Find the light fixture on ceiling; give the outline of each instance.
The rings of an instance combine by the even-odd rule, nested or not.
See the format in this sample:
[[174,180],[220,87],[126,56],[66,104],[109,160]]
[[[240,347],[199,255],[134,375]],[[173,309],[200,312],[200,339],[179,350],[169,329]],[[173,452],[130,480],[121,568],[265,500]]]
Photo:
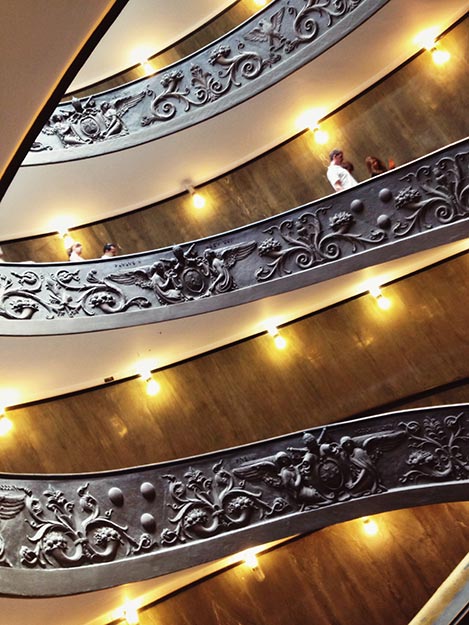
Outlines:
[[137,608],[135,604],[131,602],[127,602],[123,608],[123,616],[126,621],[127,625],[139,625],[140,622]]
[[195,191],[193,186],[187,183],[186,188],[191,197],[194,208],[199,209],[201,209],[205,207],[206,201],[204,197],[199,193]]
[[0,407],[0,436],[4,436],[8,434],[12,429],[13,428],[13,424],[11,420],[5,415],[6,408],[2,407]]
[[254,4],[259,7],[262,7],[266,5],[267,4],[267,0],[254,0]]
[[318,124],[313,130],[313,135],[315,140],[319,145],[323,145],[327,143],[329,140],[329,136],[328,132],[322,129],[321,129]]
[[137,365],[136,369],[138,375],[142,378],[146,385],[146,391],[147,395],[152,396],[156,395],[161,391],[161,387],[158,381],[154,379],[152,372],[152,365],[147,362],[142,361]]
[[140,64],[144,72],[145,76],[153,74],[155,71],[155,69],[150,59],[148,58],[144,58],[140,60]]
[[378,306],[383,310],[389,310],[391,306],[391,300],[383,295],[379,286],[375,285],[372,285],[369,290],[370,294],[374,297]]
[[271,325],[269,324],[267,328],[267,331],[270,336],[274,339],[274,343],[278,350],[279,349],[283,349],[285,348],[287,343],[284,337],[281,336],[279,331],[277,327],[275,325]]
[[362,520],[363,526],[363,531],[369,536],[374,536],[378,534],[379,530],[377,523],[372,519],[368,517],[364,517]]
[[444,65],[451,57],[450,53],[442,48],[440,44],[437,41],[439,33],[439,28],[433,27],[421,32],[415,37],[415,41],[425,49],[429,51],[431,54],[433,62],[438,65]]
[[264,581],[265,575],[261,567],[257,557],[257,553],[255,549],[248,549],[241,554],[242,559],[245,565],[250,569],[257,581]]

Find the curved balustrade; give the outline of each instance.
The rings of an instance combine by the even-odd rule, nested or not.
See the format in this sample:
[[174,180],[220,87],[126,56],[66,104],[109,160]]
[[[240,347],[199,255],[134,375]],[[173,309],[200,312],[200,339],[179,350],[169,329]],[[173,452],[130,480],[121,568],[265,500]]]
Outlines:
[[336,424],[207,455],[151,466],[108,473],[60,476],[2,475],[1,487],[0,581],[3,594],[36,596],[75,593],[152,577],[212,560],[255,544],[315,529],[368,514],[405,507],[467,498],[469,479],[469,404],[405,411]]
[[316,283],[372,265],[469,236],[469,142],[465,140],[345,191],[249,226],[203,240],[153,252],[113,259],[49,265],[0,265],[0,334],[47,334],[83,332],[156,322],[206,312],[244,303]]
[[25,164],[33,164],[76,159],[103,154],[148,142],[209,118],[242,102],[269,87],[318,56],[352,31],[385,4],[389,0],[274,0],[267,7],[224,37],[194,54],[148,77],[110,91],[60,105],[51,117],[34,144]]

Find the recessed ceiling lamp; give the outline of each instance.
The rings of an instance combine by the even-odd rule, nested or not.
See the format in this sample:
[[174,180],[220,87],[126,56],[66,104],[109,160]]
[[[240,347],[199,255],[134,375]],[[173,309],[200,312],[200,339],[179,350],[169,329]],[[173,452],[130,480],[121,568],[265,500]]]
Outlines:
[[391,300],[383,295],[379,286],[373,284],[369,289],[370,294],[375,298],[377,304],[382,310],[386,310],[390,309],[391,305]]
[[12,429],[13,428],[13,424],[11,420],[5,415],[5,409],[0,407],[0,436],[4,436],[8,434]]
[[374,536],[378,534],[379,530],[377,523],[372,519],[368,517],[364,517],[362,520],[363,526],[363,531],[369,536]]
[[270,336],[274,339],[274,343],[278,350],[279,349],[283,349],[285,348],[287,343],[284,337],[281,336],[279,331],[277,327],[274,325],[269,324],[267,328],[267,331]]
[[256,549],[248,549],[240,554],[242,559],[244,563],[251,571],[255,577],[258,581],[262,581],[265,579],[265,575],[261,567],[257,557],[257,553]]
[[191,185],[187,185],[186,187],[188,192],[191,196],[192,202],[194,207],[198,209],[201,209],[205,207],[206,201],[204,197],[199,193],[195,191],[193,186]]
[[254,0],[254,4],[259,7],[262,7],[266,5],[267,4],[267,0]]
[[158,381],[153,378],[152,370],[152,366],[147,362],[141,362],[136,366],[137,373],[144,381],[146,384],[146,391],[147,395],[152,396],[156,395],[161,391],[161,387]]
[[451,56],[449,52],[441,48],[440,44],[436,42],[439,32],[438,28],[433,27],[419,33],[415,38],[416,42],[431,53],[433,62],[438,65],[443,65],[449,60]]

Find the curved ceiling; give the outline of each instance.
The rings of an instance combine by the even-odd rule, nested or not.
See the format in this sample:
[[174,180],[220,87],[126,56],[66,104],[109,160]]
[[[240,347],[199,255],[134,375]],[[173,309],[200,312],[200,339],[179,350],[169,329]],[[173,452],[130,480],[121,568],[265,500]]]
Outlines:
[[158,369],[219,347],[265,331],[272,322],[277,326],[367,291],[370,283],[384,284],[453,255],[469,249],[469,238],[352,273],[317,284],[249,303],[195,316],[114,330],[102,330],[89,334],[70,334],[54,336],[5,336],[1,337],[2,357],[0,364],[0,376],[2,393],[12,393],[9,405],[29,402],[97,386],[109,381],[123,379],[136,375],[138,363],[143,360],[147,363],[147,369]]
[[374,83],[420,49],[414,38],[423,29],[433,26],[442,31],[464,13],[461,0],[448,0],[433,7],[430,13],[426,0],[391,0],[385,7],[336,46],[276,85],[237,107],[197,125],[150,143],[99,157],[49,165],[30,165],[21,167],[0,205],[0,227],[2,241],[56,231],[57,218],[66,214],[73,226],[92,222],[150,204],[183,191],[189,181],[195,186],[222,174],[277,145],[297,132],[296,117],[307,108],[318,107],[326,111],[332,111]]
[[127,69],[132,66],[172,45],[206,23],[233,3],[233,0],[174,0],[170,2],[163,0],[130,0],[120,15],[95,48],[92,55],[83,66],[69,87],[68,92],[77,91]]
[[[91,3],[82,3],[69,0],[49,0],[46,12],[42,3],[29,2],[20,9],[15,2],[0,2],[0,25],[1,30],[0,49],[2,64],[2,88],[0,97],[2,145],[0,160],[0,176],[3,175],[7,166],[37,117],[44,107],[91,35],[115,4],[115,0],[97,0]],[[19,41],[26,42],[22,47],[15,44]]]

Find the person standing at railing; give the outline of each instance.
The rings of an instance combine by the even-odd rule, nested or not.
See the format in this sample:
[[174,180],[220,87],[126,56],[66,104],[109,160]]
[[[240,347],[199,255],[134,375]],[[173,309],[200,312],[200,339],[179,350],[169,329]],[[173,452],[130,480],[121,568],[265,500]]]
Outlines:
[[68,255],[69,257],[69,261],[74,262],[78,262],[86,260],[82,255],[83,250],[82,245],[80,242],[74,242],[67,250]]
[[[372,156],[367,156],[365,159],[365,163],[367,167],[371,177],[384,173],[388,170],[382,161],[376,157]],[[395,167],[395,163],[393,159],[389,159],[388,164],[389,169],[393,169]]]
[[118,254],[119,246],[115,243],[110,242],[112,243],[106,243],[103,247],[103,255],[102,253],[101,259],[111,258],[117,256]]
[[335,149],[329,154],[330,162],[327,172],[327,177],[335,191],[339,192],[357,185],[358,183],[348,170],[342,166],[344,159],[343,151],[339,149]]

